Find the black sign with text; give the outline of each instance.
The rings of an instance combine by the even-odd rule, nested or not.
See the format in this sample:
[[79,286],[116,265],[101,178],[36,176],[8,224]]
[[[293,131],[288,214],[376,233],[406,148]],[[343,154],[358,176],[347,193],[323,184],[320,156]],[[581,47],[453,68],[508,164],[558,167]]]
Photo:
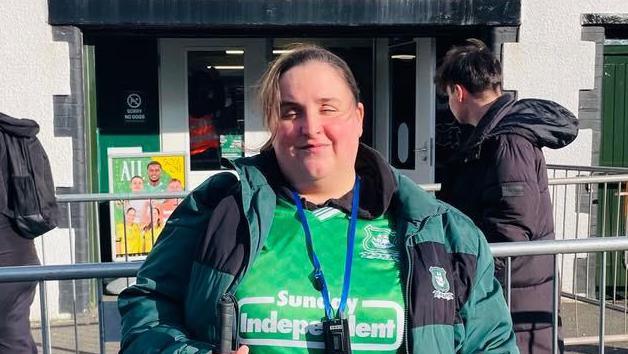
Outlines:
[[159,134],[158,61],[157,43],[155,39],[112,37],[95,37],[90,44],[95,46],[95,62],[99,64],[95,66],[96,76],[97,126],[101,134],[110,135],[127,135],[140,134],[144,135]]
[[146,119],[146,114],[145,110],[146,104],[146,96],[143,92],[139,91],[124,91],[122,97],[122,110],[123,120],[125,124],[132,124],[145,123]]

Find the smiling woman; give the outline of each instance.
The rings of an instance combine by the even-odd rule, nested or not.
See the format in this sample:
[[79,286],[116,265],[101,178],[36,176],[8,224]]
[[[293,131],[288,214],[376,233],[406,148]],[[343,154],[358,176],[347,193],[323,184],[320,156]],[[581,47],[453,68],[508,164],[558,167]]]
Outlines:
[[355,161],[362,129],[364,110],[362,103],[357,102],[339,74],[337,69],[327,64],[319,62],[311,62],[293,68],[284,73],[280,81],[281,103],[280,118],[277,123],[273,146],[279,165],[289,182],[307,199],[318,204],[332,198],[339,198],[350,190],[355,179]]
[[174,212],[138,276],[137,284],[125,290],[119,297],[123,337],[121,353],[196,351],[218,353],[331,353],[372,352],[393,354],[401,350],[414,353],[517,353],[508,311],[498,282],[493,278],[493,260],[483,236],[467,218],[418,188],[414,182],[395,171],[377,152],[359,143],[365,113],[353,75],[345,62],[327,50],[311,45],[301,45],[274,60],[264,75],[260,87],[260,100],[271,137],[259,155],[235,160],[230,167],[238,173],[239,179],[228,173],[214,175],[190,194]]

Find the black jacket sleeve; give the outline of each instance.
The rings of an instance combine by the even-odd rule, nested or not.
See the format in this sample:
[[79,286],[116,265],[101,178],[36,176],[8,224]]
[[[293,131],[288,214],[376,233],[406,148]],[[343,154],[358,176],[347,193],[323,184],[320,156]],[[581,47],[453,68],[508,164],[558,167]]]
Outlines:
[[494,168],[488,171],[486,180],[488,184],[483,190],[481,200],[482,204],[482,211],[480,225],[489,242],[527,241],[533,239],[537,235],[540,213],[545,212],[551,212],[551,210],[539,210],[541,206],[541,198],[539,182],[539,160],[542,156],[542,151],[524,138],[516,135],[503,135],[492,141],[494,153],[490,154]]

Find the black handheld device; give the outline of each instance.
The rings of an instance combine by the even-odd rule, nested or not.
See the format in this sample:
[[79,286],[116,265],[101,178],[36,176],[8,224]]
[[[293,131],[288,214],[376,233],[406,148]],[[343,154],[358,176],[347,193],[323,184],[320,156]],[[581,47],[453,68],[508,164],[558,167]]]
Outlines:
[[220,324],[220,330],[219,353],[224,354],[229,354],[238,349],[238,336],[237,329],[238,331],[237,320],[237,301],[233,295],[229,294],[225,294],[221,298],[218,304],[218,313]]
[[335,318],[333,319],[329,319],[323,320],[323,333],[325,345],[325,354],[348,354],[352,353],[351,348],[349,327],[347,318]]

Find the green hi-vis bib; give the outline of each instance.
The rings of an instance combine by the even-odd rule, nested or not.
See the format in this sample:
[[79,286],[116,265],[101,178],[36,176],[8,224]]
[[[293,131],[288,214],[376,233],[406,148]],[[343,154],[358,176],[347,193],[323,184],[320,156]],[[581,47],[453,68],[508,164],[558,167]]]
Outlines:
[[[324,346],[321,321],[325,313],[321,293],[314,288],[309,276],[313,269],[307,253],[304,233],[295,206],[283,200],[278,200],[272,227],[265,245],[235,294],[239,304],[239,331],[241,343],[249,346],[252,354],[283,353],[321,353]],[[353,258],[352,276],[345,314],[348,319],[352,350],[356,353],[395,353],[402,343],[404,335],[405,315],[399,268],[399,241],[388,217],[384,216],[374,220],[358,220]],[[337,209],[326,207],[305,212],[312,235],[314,248],[322,266],[334,310],[338,308],[342,287],[346,246],[346,233],[350,217]]]

